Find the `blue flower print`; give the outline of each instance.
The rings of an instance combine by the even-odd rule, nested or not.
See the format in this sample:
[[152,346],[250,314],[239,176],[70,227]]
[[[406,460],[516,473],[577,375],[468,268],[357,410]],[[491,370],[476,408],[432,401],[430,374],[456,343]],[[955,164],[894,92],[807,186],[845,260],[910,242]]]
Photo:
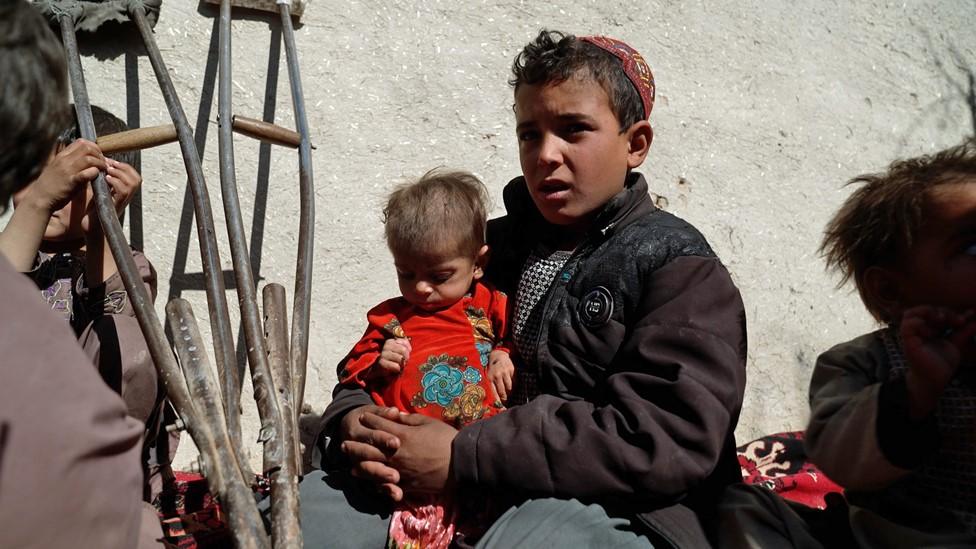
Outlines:
[[482,378],[481,373],[475,368],[470,367],[465,369],[463,373],[463,377],[464,381],[471,384],[475,384],[480,382]]
[[424,389],[423,398],[429,403],[447,406],[455,398],[462,394],[464,386],[462,372],[458,369],[449,367],[446,363],[439,363],[423,376],[421,382]]
[[480,356],[480,360],[483,367],[487,367],[489,360],[489,356],[492,349],[492,344],[488,341],[476,341],[475,346]]

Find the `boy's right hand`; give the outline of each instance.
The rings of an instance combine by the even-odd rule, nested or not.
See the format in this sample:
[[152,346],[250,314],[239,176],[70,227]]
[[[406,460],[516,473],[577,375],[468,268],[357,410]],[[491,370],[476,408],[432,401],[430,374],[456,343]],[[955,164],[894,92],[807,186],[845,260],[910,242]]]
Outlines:
[[28,191],[34,203],[51,213],[63,208],[80,186],[96,178],[99,172],[107,167],[106,161],[99,147],[94,143],[80,138],[54,156],[44,169],[39,177],[30,186]]
[[394,375],[399,374],[409,358],[412,348],[409,339],[404,338],[386,339],[383,345],[380,356],[377,360],[376,365],[379,368],[373,368],[372,374],[381,376]]
[[946,386],[955,375],[963,360],[976,357],[976,314],[972,311],[961,314],[943,307],[919,306],[905,311],[899,328],[904,351],[908,362],[908,372],[906,376],[910,413],[913,419],[922,419],[933,412]]

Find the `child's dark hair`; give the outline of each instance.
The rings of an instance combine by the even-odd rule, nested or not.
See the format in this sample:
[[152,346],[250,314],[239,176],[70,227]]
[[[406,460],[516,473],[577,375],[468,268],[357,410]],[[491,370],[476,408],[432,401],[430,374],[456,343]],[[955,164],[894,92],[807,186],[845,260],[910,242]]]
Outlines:
[[[125,122],[110,112],[96,105],[91,105],[91,109],[95,130],[97,137],[118,133],[129,129]],[[58,136],[58,145],[67,146],[80,137],[79,125],[76,118],[73,126],[66,129]],[[105,155],[108,157],[135,167],[139,158],[139,150],[130,150]]]
[[612,108],[620,124],[621,132],[645,118],[642,100],[634,85],[624,71],[621,61],[606,51],[573,35],[545,29],[515,57],[512,68],[513,77],[508,82],[517,91],[521,85],[559,83],[577,75],[582,70],[603,88],[609,96]]
[[426,173],[418,180],[399,185],[390,195],[383,210],[386,240],[391,252],[418,255],[444,254],[475,255],[485,242],[488,196],[487,190],[481,181],[470,173],[459,171],[442,171],[435,169]]
[[37,9],[24,0],[0,0],[0,212],[5,210],[12,194],[28,184],[39,175],[52,149],[58,134],[68,122],[66,64],[62,47]]
[[842,275],[841,285],[853,279],[866,308],[877,320],[888,323],[897,319],[888,318],[883,309],[866,290],[864,276],[871,266],[896,267],[913,244],[924,221],[924,213],[930,190],[940,185],[976,181],[976,140],[970,139],[961,144],[934,154],[893,162],[884,173],[861,175],[851,180],[848,184],[864,184],[850,195],[828,224],[820,250],[826,261],[828,267],[839,271]]

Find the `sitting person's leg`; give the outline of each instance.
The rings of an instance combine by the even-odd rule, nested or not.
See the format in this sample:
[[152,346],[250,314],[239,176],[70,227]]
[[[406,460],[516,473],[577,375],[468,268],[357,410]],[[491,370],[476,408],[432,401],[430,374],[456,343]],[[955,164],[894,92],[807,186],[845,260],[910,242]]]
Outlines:
[[[348,548],[385,547],[393,504],[384,496],[367,484],[345,474],[327,474],[317,469],[305,476],[300,483],[300,518],[304,546],[310,549],[327,548]],[[266,517],[270,517],[270,497],[260,504],[261,511]]]
[[574,499],[568,500],[546,498],[530,500],[510,508],[494,523],[476,544],[478,549],[521,547],[635,548],[652,548],[652,543],[647,537],[635,531],[633,522],[625,518],[611,517],[603,507],[594,504],[586,505]]

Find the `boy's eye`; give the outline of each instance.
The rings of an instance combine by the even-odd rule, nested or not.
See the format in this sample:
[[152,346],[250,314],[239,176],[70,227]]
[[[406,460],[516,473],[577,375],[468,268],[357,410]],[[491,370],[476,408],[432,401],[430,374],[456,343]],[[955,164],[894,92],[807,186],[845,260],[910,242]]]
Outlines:
[[402,280],[409,280],[413,278],[413,273],[397,270],[397,277]]
[[527,130],[518,132],[517,137],[519,141],[524,142],[532,141],[538,139],[539,135],[537,131],[531,130]]
[[964,246],[963,251],[964,254],[972,256],[976,256],[976,242],[970,242]]

